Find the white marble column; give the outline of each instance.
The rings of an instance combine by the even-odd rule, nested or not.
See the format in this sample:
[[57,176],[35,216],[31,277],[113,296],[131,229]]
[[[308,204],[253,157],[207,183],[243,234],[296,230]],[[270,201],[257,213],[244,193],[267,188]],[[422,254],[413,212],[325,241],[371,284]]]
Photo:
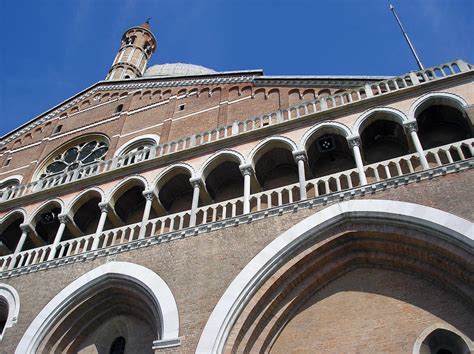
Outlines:
[[196,219],[197,215],[196,215],[199,202],[200,190],[200,189],[202,182],[201,178],[197,177],[192,177],[194,178],[190,178],[190,182],[193,188],[193,195],[191,209],[190,222],[189,226],[192,227],[196,225]]
[[250,201],[251,181],[251,177],[253,173],[254,173],[253,168],[250,164],[245,164],[247,165],[241,165],[239,166],[242,174],[244,178],[244,195],[243,210],[243,214],[248,214],[250,211]]
[[48,260],[50,260],[54,259],[56,251],[56,249],[58,245],[61,241],[66,225],[70,220],[66,214],[59,214],[58,217],[60,224],[53,242],[51,246],[51,250],[49,255]]
[[29,224],[21,224],[20,227],[22,233],[16,247],[14,251],[14,255],[16,256],[21,251],[23,247],[29,232],[31,228]]
[[430,168],[423,150],[421,143],[417,134],[418,127],[417,126],[417,121],[414,121],[404,124],[405,130],[409,134],[414,145],[420,160],[420,162],[424,170],[426,170]]
[[293,151],[293,156],[296,162],[297,162],[300,191],[300,200],[304,200],[307,199],[306,189],[305,168],[305,161],[307,160],[306,153],[305,150]]
[[360,148],[361,143],[359,137],[353,137],[348,139],[348,143],[352,150],[355,161],[359,176],[360,184],[361,186],[367,184],[367,181],[365,173],[362,159],[361,155]]
[[141,224],[139,235],[139,239],[144,238],[146,229],[146,225],[149,219],[149,217],[151,210],[152,204],[154,197],[154,192],[149,190],[145,191],[142,192],[142,193],[146,200],[144,211]]
[[103,231],[107,217],[109,209],[109,204],[107,203],[102,203],[102,202],[98,204],[98,205],[100,209],[101,213],[99,221],[97,227],[92,247],[92,250],[96,250],[98,248],[100,240],[100,235]]

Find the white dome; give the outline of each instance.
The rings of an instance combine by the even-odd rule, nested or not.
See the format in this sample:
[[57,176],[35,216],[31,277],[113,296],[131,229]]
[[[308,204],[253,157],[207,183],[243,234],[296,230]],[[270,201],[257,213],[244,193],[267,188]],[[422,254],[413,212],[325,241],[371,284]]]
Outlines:
[[213,70],[202,66],[192,64],[180,63],[168,63],[164,64],[154,65],[148,68],[145,72],[143,76],[146,77],[151,77],[158,76],[162,77],[167,76],[189,76],[210,74],[217,73]]

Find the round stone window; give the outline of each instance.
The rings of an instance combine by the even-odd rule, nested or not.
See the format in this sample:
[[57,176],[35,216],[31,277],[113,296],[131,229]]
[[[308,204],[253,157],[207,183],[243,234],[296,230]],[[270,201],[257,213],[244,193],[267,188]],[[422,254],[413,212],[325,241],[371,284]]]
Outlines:
[[60,173],[70,171],[83,166],[91,164],[98,161],[103,160],[108,150],[108,144],[104,141],[91,140],[93,141],[83,142],[69,148],[55,156],[46,166],[44,171],[41,175],[40,178],[51,176]]

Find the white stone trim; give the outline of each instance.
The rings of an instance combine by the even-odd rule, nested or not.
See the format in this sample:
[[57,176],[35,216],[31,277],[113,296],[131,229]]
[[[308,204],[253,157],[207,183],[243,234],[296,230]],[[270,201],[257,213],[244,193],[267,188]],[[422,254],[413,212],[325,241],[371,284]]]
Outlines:
[[385,113],[389,117],[391,117],[393,121],[398,123],[403,126],[404,123],[408,121],[407,115],[401,111],[397,109],[389,107],[376,107],[366,111],[361,115],[357,119],[352,125],[351,129],[354,135],[361,135],[360,128],[366,119],[370,118],[371,115],[379,113]]
[[53,198],[55,199],[48,200],[42,203],[42,204],[35,208],[35,210],[31,213],[27,213],[30,214],[28,219],[24,221],[26,222],[24,223],[33,223],[34,220],[37,215],[43,208],[49,204],[56,203],[60,204],[61,210],[59,214],[63,214],[64,210],[64,204],[63,200],[58,198]]
[[321,231],[343,220],[352,220],[360,218],[401,223],[415,227],[427,228],[449,240],[459,242],[472,249],[474,245],[474,223],[440,210],[416,204],[396,201],[382,200],[351,200],[332,205],[308,217],[292,227],[268,245],[250,261],[232,282],[220,299],[210,316],[202,334],[196,350],[197,353],[222,353],[225,343],[235,321],[254,293],[265,280],[279,267],[282,260],[301,244]]
[[[150,186],[152,189],[155,188],[161,189],[160,188],[162,184],[162,179],[166,177],[168,177],[166,176],[174,171],[172,170],[182,170],[186,171],[190,174],[190,178],[192,178],[196,177],[196,173],[194,169],[191,165],[188,164],[183,162],[178,162],[180,163],[175,163],[167,167],[160,172],[154,179]],[[169,179],[165,179],[165,183],[168,182]]]
[[0,296],[6,300],[8,307],[8,314],[6,322],[2,332],[0,332],[0,342],[6,329],[11,327],[17,323],[20,307],[20,299],[18,294],[16,290],[11,286],[6,284],[0,283]]
[[412,354],[420,354],[421,345],[428,335],[429,335],[434,331],[438,329],[443,329],[454,333],[463,339],[468,347],[471,353],[474,352],[474,343],[464,334],[458,330],[454,327],[446,323],[439,322],[432,325],[427,328],[420,334],[415,342],[413,349]]
[[278,143],[283,144],[289,148],[290,152],[293,152],[298,150],[297,144],[291,139],[287,137],[283,136],[271,136],[261,141],[255,146],[251,150],[247,157],[247,161],[254,166],[257,161],[253,161],[255,160],[256,156],[260,155],[260,151],[263,151],[263,154],[268,151],[272,149],[271,145],[274,143]]
[[104,198],[105,202],[109,203],[113,201],[116,202],[112,199],[114,199],[116,193],[124,186],[132,181],[137,181],[143,185],[145,191],[146,190],[150,190],[148,180],[144,177],[140,175],[133,175],[128,177],[127,177],[118,183],[114,185],[114,186],[111,190],[106,193],[106,197]]
[[199,173],[197,177],[202,177],[204,181],[209,173],[213,168],[218,166],[218,162],[223,156],[225,161],[225,155],[232,157],[230,160],[237,160],[239,165],[246,164],[246,160],[240,152],[233,150],[228,149],[224,149],[217,152],[208,157],[205,161],[201,166],[199,170]]
[[338,131],[343,137],[347,139],[348,137],[353,135],[353,133],[349,127],[342,123],[334,121],[328,121],[326,122],[318,123],[306,131],[302,137],[299,144],[299,150],[306,150],[306,146],[309,139],[318,131],[322,129],[327,128]]
[[[17,180],[20,185],[23,179],[23,176],[18,174],[19,175],[15,175],[9,176],[7,177],[2,180],[0,180],[0,185],[6,183],[4,182],[8,182],[12,180]],[[9,172],[11,172],[10,170]]]
[[452,93],[446,92],[431,92],[421,96],[413,102],[408,111],[408,117],[409,121],[416,121],[416,114],[418,109],[426,103],[431,100],[435,99],[445,101],[444,103],[450,106],[454,106],[459,109],[464,110],[464,108],[468,106],[466,100],[462,97],[458,95]]
[[121,155],[126,151],[128,147],[141,140],[153,140],[157,146],[158,145],[159,145],[160,140],[160,136],[156,134],[144,134],[146,135],[141,135],[134,138],[133,138],[120,146],[115,152],[113,156],[114,157],[120,156]]
[[167,341],[171,342],[179,338],[179,319],[177,307],[175,299],[170,289],[163,279],[154,272],[143,266],[127,262],[109,262],[94,269],[80,277],[67,286],[61,291],[43,308],[30,325],[21,339],[15,351],[16,354],[32,354],[36,352],[38,346],[43,338],[61,315],[61,312],[74,302],[75,298],[90,287],[102,281],[109,276],[119,276],[138,284],[146,290],[152,297],[161,312],[161,333],[158,333],[160,341]]
[[102,188],[98,187],[92,187],[85,190],[84,190],[74,197],[67,205],[64,210],[64,214],[68,214],[72,212],[72,207],[86,194],[93,192],[98,192],[101,197],[100,203],[104,202],[105,198],[105,194]]

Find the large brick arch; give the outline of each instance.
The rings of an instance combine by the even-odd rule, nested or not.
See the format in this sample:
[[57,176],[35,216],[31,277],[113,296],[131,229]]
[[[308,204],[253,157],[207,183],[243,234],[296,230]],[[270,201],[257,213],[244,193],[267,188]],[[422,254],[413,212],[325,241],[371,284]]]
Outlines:
[[[322,284],[327,284],[359,266],[387,272],[398,270],[410,277],[419,277],[421,282],[435,283],[450,291],[461,303],[466,302],[472,307],[474,291],[473,267],[474,261],[474,229],[472,223],[453,215],[436,209],[404,202],[381,200],[354,200],[333,205],[298,223],[272,242],[253,258],[228,287],[214,309],[203,331],[197,349],[198,353],[249,350],[269,350],[286,324],[291,320],[293,315]],[[466,330],[464,323],[458,322],[459,326]]]
[[179,317],[175,299],[171,291],[162,278],[148,268],[128,262],[109,262],[92,270],[75,280],[55,296],[41,311],[36,317],[25,332],[16,349],[16,354],[36,353],[42,341],[64,319],[64,313],[77,306],[78,302],[95,296],[93,291],[99,291],[106,286],[108,281],[119,281],[122,288],[126,284],[133,284],[135,292],[143,294],[147,301],[153,305],[148,314],[152,320],[158,322],[157,331],[154,335],[156,340],[152,343],[154,348],[169,347],[180,345],[179,332]]

